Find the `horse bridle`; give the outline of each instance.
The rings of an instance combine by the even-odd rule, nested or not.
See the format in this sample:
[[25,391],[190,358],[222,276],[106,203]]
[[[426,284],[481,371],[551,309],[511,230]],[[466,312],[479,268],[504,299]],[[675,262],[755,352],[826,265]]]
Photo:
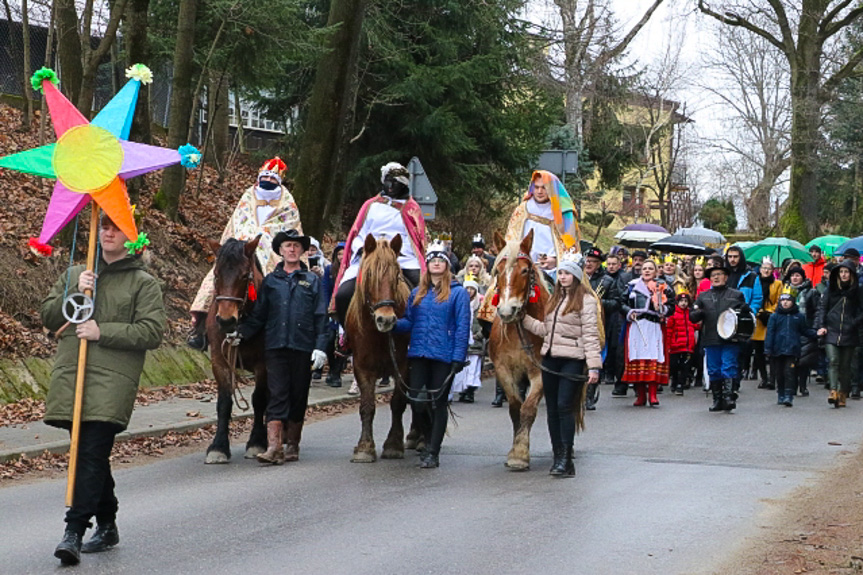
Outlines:
[[[239,362],[239,368],[243,370],[242,359],[237,347],[229,343],[227,338],[223,338],[221,345],[221,351],[229,367],[234,403],[243,411],[247,411],[250,407],[248,401],[244,396],[238,382],[240,378],[237,373],[237,365]],[[238,318],[242,316],[245,307],[249,297],[249,286],[254,282],[254,268],[251,268],[246,278],[247,282],[243,297],[229,296],[219,295],[214,297],[214,301],[233,301],[239,303],[238,310]]]
[[238,314],[242,314],[242,311],[248,301],[249,285],[253,283],[254,279],[254,271],[253,269],[249,271],[246,279],[247,281],[246,288],[244,292],[244,297],[218,295],[213,299],[216,301],[234,301],[240,303]]
[[[367,300],[366,299],[366,304],[368,308],[371,315],[374,316],[375,312],[379,309],[383,307],[391,307],[396,308],[397,302],[393,299],[386,299],[373,303]],[[407,280],[400,272],[397,278],[397,282],[403,282],[407,283]],[[395,290],[396,292],[398,289],[398,285],[396,285]]]

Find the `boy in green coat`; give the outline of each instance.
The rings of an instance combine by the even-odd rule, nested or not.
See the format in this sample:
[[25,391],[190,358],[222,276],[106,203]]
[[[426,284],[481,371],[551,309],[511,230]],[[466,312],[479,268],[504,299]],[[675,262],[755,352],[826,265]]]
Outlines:
[[[64,330],[60,335],[46,403],[45,423],[71,430],[79,340],[89,340],[76,478],[72,507],[67,510],[65,535],[54,552],[64,565],[74,565],[80,561],[80,552],[101,552],[120,542],[115,521],[118,506],[109,459],[116,434],[124,430],[129,423],[147,350],[160,346],[166,325],[166,317],[161,290],[155,278],[146,272],[140,258],[129,254],[124,244],[129,240],[108,217],[102,216],[99,234],[101,253],[97,274],[79,265],[62,274],[42,304],[41,313],[43,325],[51,331],[58,331],[66,322],[62,312],[68,277],[69,292],[95,290],[93,316],[86,321]],[[82,549],[82,537],[95,515],[98,529]]]

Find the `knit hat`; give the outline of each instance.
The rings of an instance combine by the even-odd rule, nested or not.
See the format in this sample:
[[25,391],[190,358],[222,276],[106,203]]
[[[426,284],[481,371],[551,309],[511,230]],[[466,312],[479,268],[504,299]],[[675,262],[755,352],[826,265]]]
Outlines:
[[786,280],[790,279],[791,275],[795,274],[800,274],[803,279],[806,280],[806,275],[804,270],[802,266],[798,263],[793,263],[788,269],[785,275]]
[[582,254],[577,252],[566,252],[558,263],[558,272],[562,270],[567,272],[576,277],[576,280],[580,282],[583,276],[583,271],[581,267],[582,258]]
[[860,252],[856,249],[852,247],[848,247],[843,253],[842,256],[844,257],[848,257],[859,258],[860,256]]
[[264,177],[274,177],[278,183],[281,184],[284,173],[287,169],[287,165],[277,156],[264,163],[259,171],[258,178],[258,183]]

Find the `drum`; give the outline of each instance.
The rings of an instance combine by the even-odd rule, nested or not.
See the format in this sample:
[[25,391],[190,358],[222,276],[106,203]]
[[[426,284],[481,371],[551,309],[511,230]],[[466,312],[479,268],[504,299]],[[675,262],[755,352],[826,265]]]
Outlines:
[[720,314],[717,326],[718,334],[724,339],[733,343],[745,342],[749,340],[753,334],[755,329],[755,316],[750,312],[745,313],[738,309],[727,309]]

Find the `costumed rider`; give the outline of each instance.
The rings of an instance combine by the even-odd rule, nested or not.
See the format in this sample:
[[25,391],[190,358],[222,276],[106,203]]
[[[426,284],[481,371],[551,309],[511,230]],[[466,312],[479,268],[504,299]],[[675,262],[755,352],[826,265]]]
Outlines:
[[[279,260],[270,248],[273,239],[279,231],[294,229],[302,233],[299,212],[293,197],[281,181],[288,167],[278,156],[265,162],[259,172],[256,184],[245,191],[224,229],[220,242],[223,245],[227,239],[234,238],[243,241],[250,241],[259,235],[262,235],[255,253],[265,275],[274,271]],[[206,331],[206,319],[213,301],[214,285],[213,268],[205,277],[191,307],[193,328],[187,342],[190,347],[203,351],[207,348]]]
[[[619,289],[618,282],[606,272],[602,265],[605,258],[601,250],[596,247],[592,247],[584,253],[583,265],[585,278],[602,303],[601,310],[603,322],[606,331],[604,340],[606,344],[602,351],[604,370],[615,372],[615,353],[610,354],[609,350],[612,346],[612,341],[616,342],[619,332],[612,332],[610,328],[615,327],[619,328],[619,322],[612,321],[614,317],[618,315],[624,302]],[[599,398],[599,382],[588,385],[586,396],[586,410],[594,410]]]
[[348,235],[336,284],[337,288],[330,305],[330,313],[335,313],[341,326],[345,326],[345,317],[355,290],[365,238],[371,233],[373,237],[391,240],[398,234],[402,236],[403,243],[398,260],[403,275],[412,288],[419,284],[420,276],[425,269],[425,262],[423,258],[425,241],[425,224],[419,204],[409,195],[409,173],[405,167],[395,162],[390,162],[381,168],[381,178],[382,188],[380,193],[365,202],[361,208]]
[[725,339],[719,334],[718,325],[720,314],[729,309],[738,309],[745,314],[750,312],[749,306],[745,301],[743,293],[728,286],[730,270],[722,260],[714,260],[705,272],[711,283],[711,288],[698,296],[689,314],[691,321],[702,324],[702,340],[706,357],[710,389],[713,396],[713,404],[708,410],[712,412],[730,411],[736,408],[737,393],[733,390],[733,382],[739,372],[738,363],[741,345]]

